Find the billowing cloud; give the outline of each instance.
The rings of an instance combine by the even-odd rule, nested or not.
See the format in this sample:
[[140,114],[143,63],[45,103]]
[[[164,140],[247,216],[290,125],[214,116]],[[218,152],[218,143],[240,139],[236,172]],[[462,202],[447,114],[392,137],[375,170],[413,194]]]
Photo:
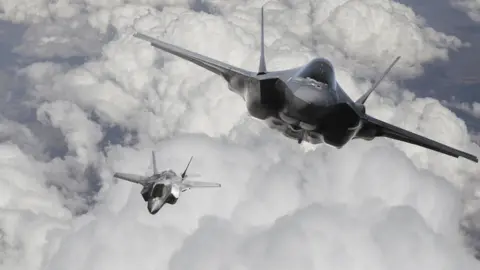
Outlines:
[[464,102],[443,102],[446,106],[450,106],[461,110],[477,118],[480,118],[480,103],[476,102],[471,103],[471,104]]
[[452,5],[457,8],[467,13],[468,15],[473,21],[480,22],[480,1],[478,0],[451,0]]
[[[52,132],[39,132],[29,123],[18,123],[7,117],[0,122],[8,131],[0,131],[0,161],[3,215],[0,215],[3,265],[7,269],[204,269],[368,268],[373,269],[475,269],[479,264],[466,249],[458,227],[472,201],[476,199],[478,168],[466,161],[453,159],[415,146],[378,139],[371,142],[355,141],[340,150],[322,146],[306,150],[248,116],[242,99],[229,91],[222,79],[189,63],[157,50],[132,36],[134,31],[141,31],[186,48],[250,70],[258,68],[259,38],[258,12],[263,2],[207,1],[202,4],[194,1],[108,1],[43,2],[1,1],[4,19],[28,25],[22,42],[16,49],[22,56],[38,59],[18,71],[26,86],[22,102],[34,110],[35,123]],[[298,66],[317,56],[328,57],[337,67],[338,80],[354,99],[372,84],[365,79],[374,79],[399,53],[404,58],[392,72],[393,77],[406,78],[422,74],[422,64],[437,59],[448,60],[448,50],[463,47],[461,40],[430,29],[410,8],[392,1],[332,1],[313,4],[302,0],[267,4],[266,12],[267,67],[272,70]],[[376,117],[478,155],[480,150],[470,139],[465,124],[436,100],[416,98],[387,79],[367,103],[367,111]],[[205,180],[222,183],[222,188],[213,190],[190,190],[173,206],[167,206],[155,216],[151,216],[139,194],[140,186],[112,180],[113,171],[150,174],[150,150],[156,150],[158,167],[182,170],[191,155],[195,156],[191,170],[202,174]],[[51,134],[61,134],[62,151],[53,155],[48,149],[52,143]],[[87,57],[81,62],[59,61],[50,58]],[[472,188],[472,197],[464,204],[464,190]]]

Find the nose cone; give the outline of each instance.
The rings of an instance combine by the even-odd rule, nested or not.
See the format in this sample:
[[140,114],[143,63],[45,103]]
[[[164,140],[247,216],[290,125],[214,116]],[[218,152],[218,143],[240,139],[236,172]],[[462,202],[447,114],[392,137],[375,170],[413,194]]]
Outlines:
[[165,201],[157,197],[149,200],[148,203],[147,207],[149,212],[153,215],[157,213],[163,206],[165,202]]

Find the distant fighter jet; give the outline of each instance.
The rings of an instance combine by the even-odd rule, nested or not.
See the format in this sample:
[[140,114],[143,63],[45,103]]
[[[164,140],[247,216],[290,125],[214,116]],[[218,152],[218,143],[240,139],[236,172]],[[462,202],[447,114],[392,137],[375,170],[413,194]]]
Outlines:
[[157,171],[156,160],[154,150],[152,152],[153,175],[148,177],[138,175],[123,173],[115,173],[114,177],[124,180],[142,185],[143,187],[141,194],[143,198],[148,204],[147,206],[148,210],[152,215],[155,214],[167,203],[172,205],[176,203],[181,193],[192,188],[222,187],[220,184],[216,183],[193,181],[184,180],[188,177],[186,173],[193,157],[190,159],[184,172],[179,177],[173,170],[167,170],[160,173]]
[[267,71],[265,62],[264,49],[264,39],[263,6],[261,12],[261,29],[260,60],[258,73],[247,71],[167,43],[141,33],[135,33],[134,37],[147,41],[152,46],[182,58],[208,70],[224,78],[228,84],[228,88],[233,92],[241,96],[245,101],[248,112],[252,117],[265,121],[269,127],[279,131],[289,138],[295,139],[300,143],[304,140],[313,144],[325,143],[339,149],[353,139],[363,139],[369,141],[377,137],[385,137],[417,145],[455,157],[462,157],[478,163],[477,157],[387,123],[366,114],[365,103],[370,95],[387,74],[400,57],[396,58],[383,74],[369,90],[354,102],[345,92],[336,80],[334,68],[330,61],[324,58],[315,58],[305,65],[292,69],[277,71]]

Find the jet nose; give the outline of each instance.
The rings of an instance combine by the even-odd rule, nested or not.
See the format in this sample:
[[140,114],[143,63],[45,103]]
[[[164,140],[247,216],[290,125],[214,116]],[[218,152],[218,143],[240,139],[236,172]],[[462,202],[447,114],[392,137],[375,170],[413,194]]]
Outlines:
[[163,207],[164,203],[160,198],[153,198],[149,200],[148,203],[147,207],[149,212],[153,215],[155,214]]

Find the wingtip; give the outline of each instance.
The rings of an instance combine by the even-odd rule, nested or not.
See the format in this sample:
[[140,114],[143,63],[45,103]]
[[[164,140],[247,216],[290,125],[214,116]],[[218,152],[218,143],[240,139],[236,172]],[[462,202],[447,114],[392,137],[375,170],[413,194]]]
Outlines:
[[479,163],[479,161],[478,157],[475,156],[470,154],[465,154],[461,156],[459,157],[461,157],[476,163]]
[[135,32],[133,35],[133,37],[146,41],[150,42],[150,37],[140,32]]
[[139,32],[135,32],[132,36],[137,39],[144,40],[143,36],[144,35]]

